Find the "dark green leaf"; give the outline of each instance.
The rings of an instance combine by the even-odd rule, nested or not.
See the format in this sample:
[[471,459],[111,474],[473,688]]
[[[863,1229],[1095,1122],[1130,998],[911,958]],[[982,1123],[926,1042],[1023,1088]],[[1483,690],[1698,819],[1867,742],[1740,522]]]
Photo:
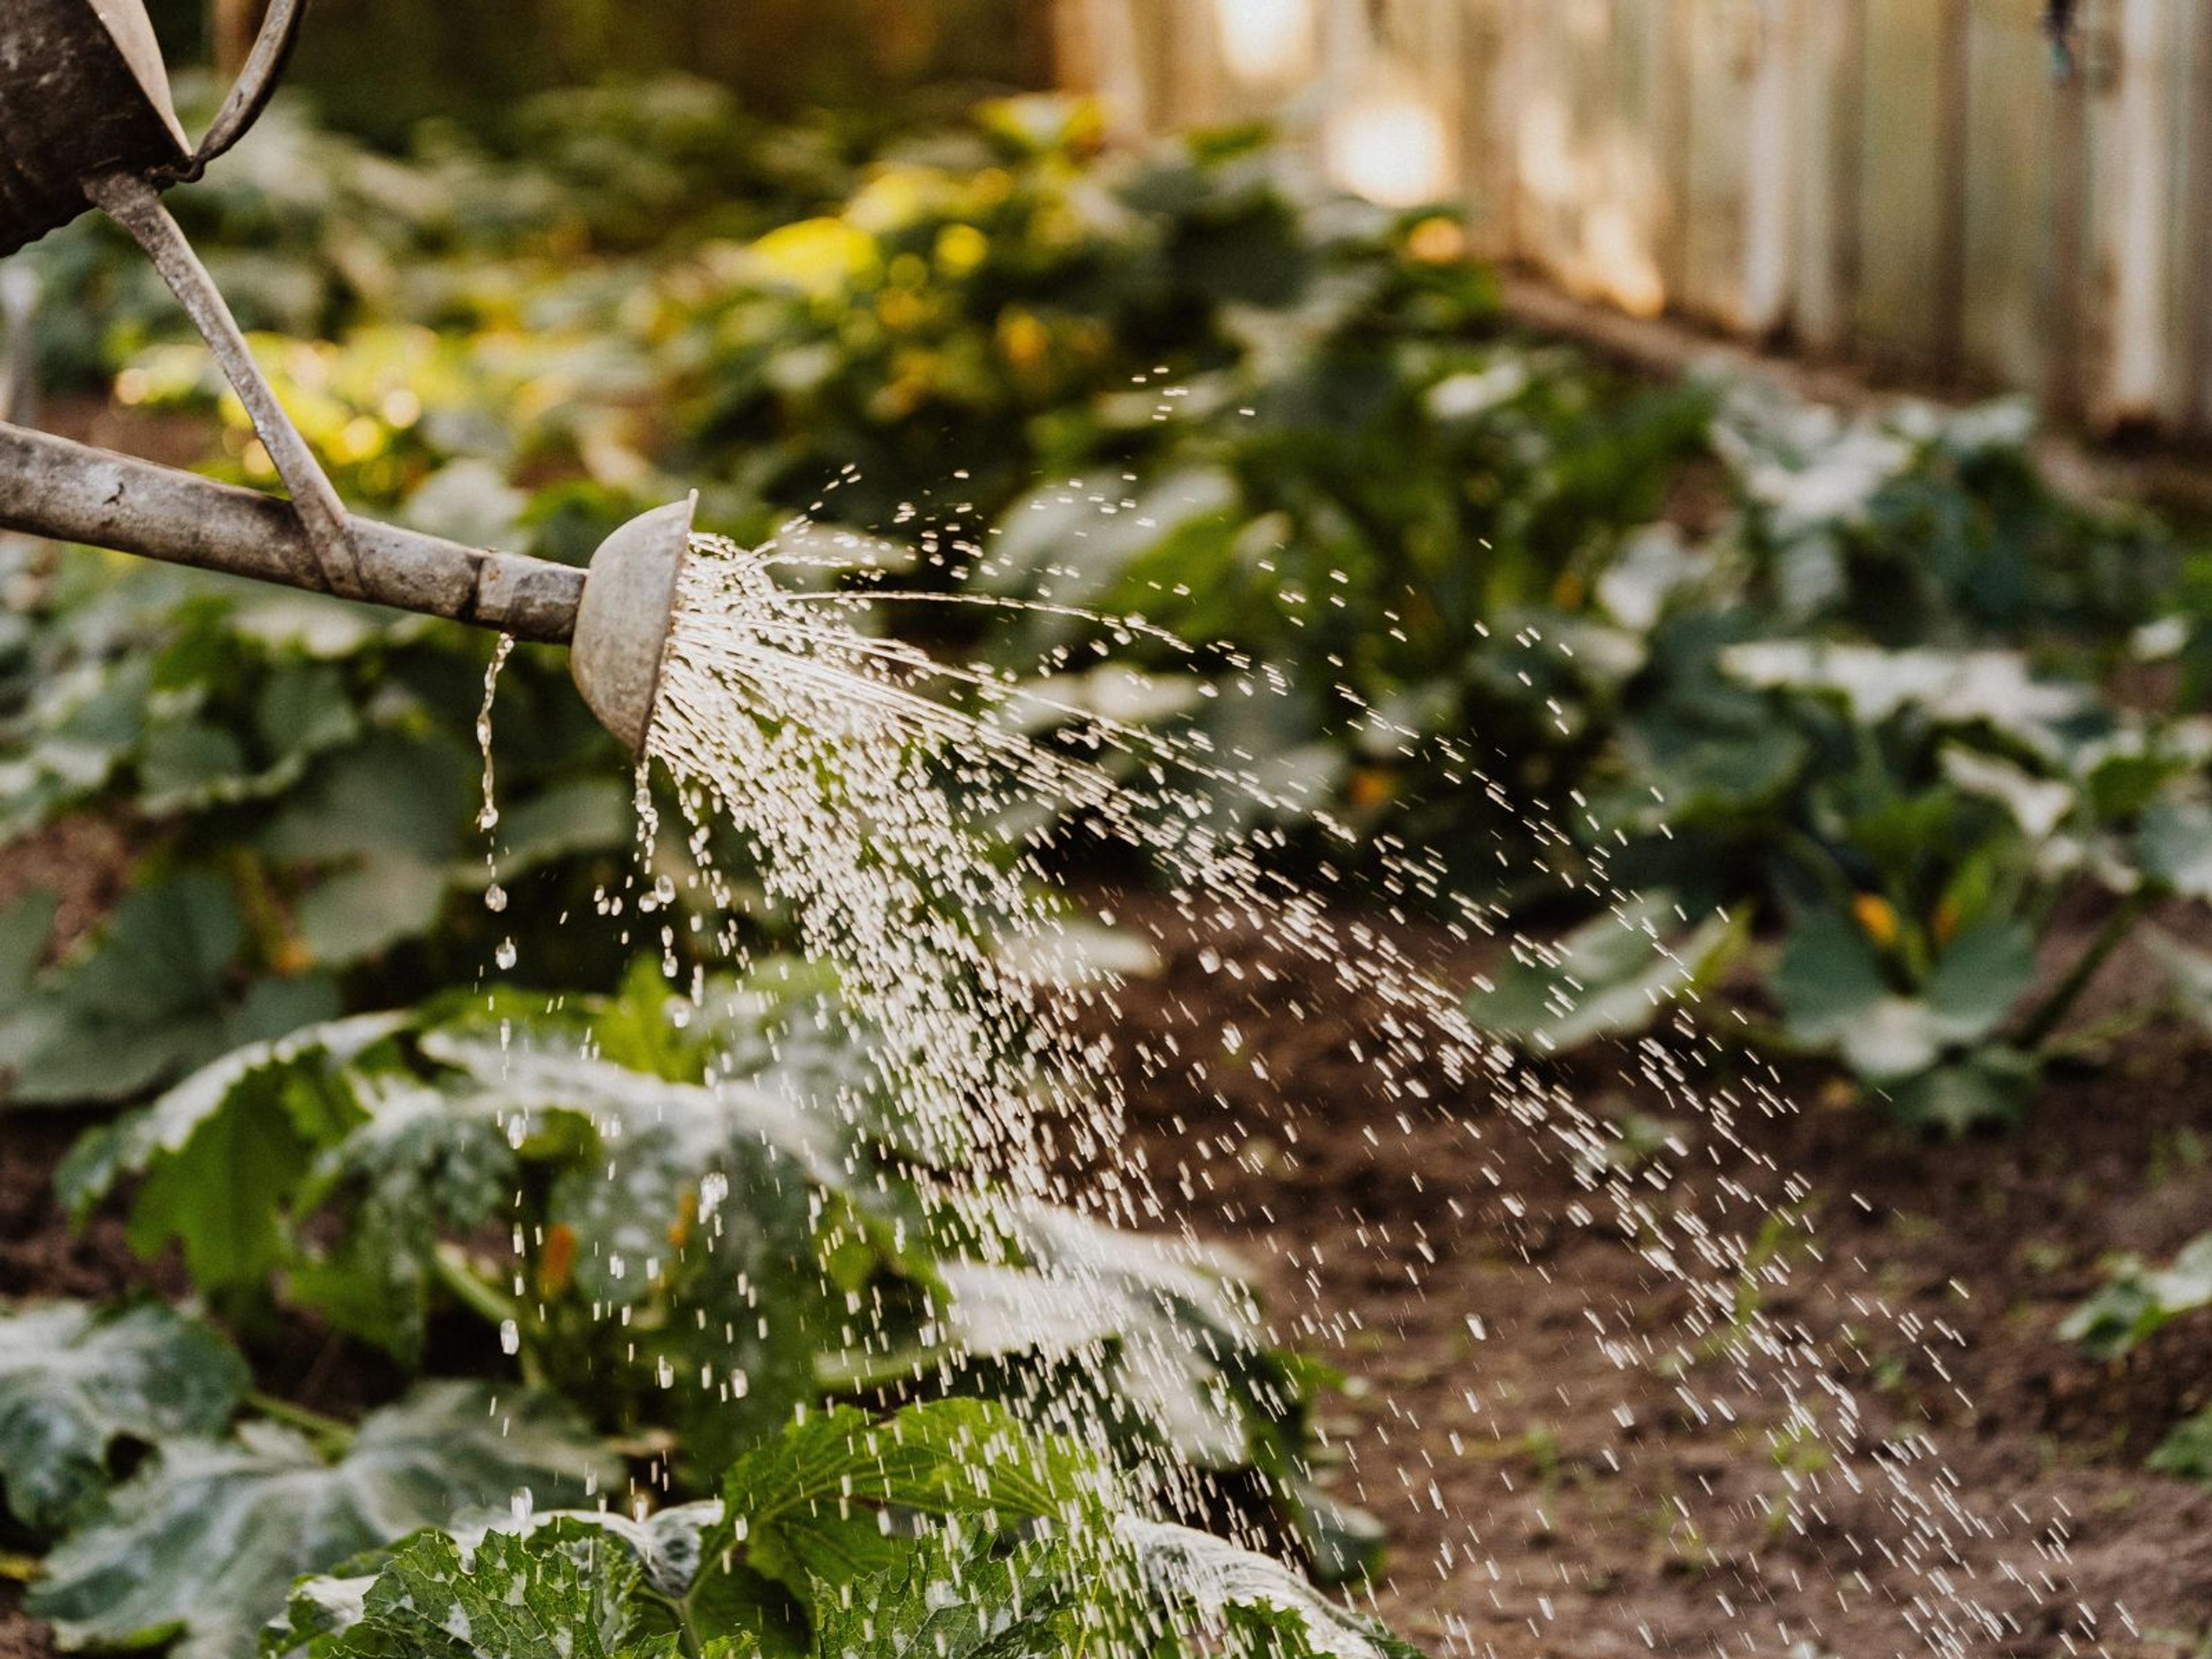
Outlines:
[[20,1522],[49,1536],[82,1516],[108,1485],[111,1451],[122,1440],[153,1446],[177,1437],[221,1434],[248,1383],[246,1367],[228,1345],[209,1328],[161,1305],[149,1304],[106,1314],[81,1304],[58,1304],[0,1316],[0,1492]]
[[503,1511],[519,1492],[545,1507],[579,1504],[619,1474],[619,1466],[580,1432],[563,1408],[518,1392],[497,1399],[479,1385],[436,1382],[366,1419],[341,1457],[328,1462],[301,1435],[267,1423],[249,1424],[228,1442],[170,1442],[141,1473],[112,1495],[105,1510],[54,1551],[29,1603],[36,1616],[52,1620],[64,1647],[145,1646],[176,1632],[175,1659],[234,1659],[252,1650],[259,1628],[282,1611],[291,1583],[424,1527],[445,1526],[468,1511]]

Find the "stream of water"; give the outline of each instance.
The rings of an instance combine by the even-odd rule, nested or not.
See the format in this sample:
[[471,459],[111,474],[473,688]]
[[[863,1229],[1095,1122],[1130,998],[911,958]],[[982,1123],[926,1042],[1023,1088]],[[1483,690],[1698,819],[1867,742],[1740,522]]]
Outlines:
[[[755,852],[758,882],[809,956],[832,963],[921,1162],[997,1194],[1049,1199],[1121,1227],[1158,1230],[1170,1212],[1147,1170],[1126,1154],[1124,1079],[1174,1075],[1204,1093],[1212,1068],[1267,1066],[1220,1028],[1121,1039],[1114,975],[1077,971],[1096,928],[1054,879],[1086,842],[1140,850],[1159,876],[1172,921],[1146,921],[1163,945],[1252,935],[1377,1018],[1361,1050],[1382,1109],[1373,1128],[1449,1121],[1471,1165],[1498,1136],[1533,1136],[1572,1163],[1586,1191],[1572,1218],[1607,1231],[1682,1294],[1677,1328],[1656,1334],[1619,1305],[1589,1306],[1589,1339],[1622,1374],[1700,1353],[1711,1363],[1679,1371],[1674,1389],[1687,1413],[1737,1422],[1772,1461],[1778,1525],[1818,1532],[1836,1506],[1881,1516],[1880,1536],[1856,1535],[1825,1564],[1838,1604],[1861,1595],[1856,1564],[1878,1556],[1913,1587],[1896,1601],[1897,1651],[1997,1652],[2019,1636],[2017,1602],[2063,1593],[2065,1553],[2056,1517],[1984,1513],[1925,1433],[1879,1431],[1862,1402],[1867,1361],[1787,1316],[1794,1258],[1759,1246],[1776,1205],[1717,1170],[1765,1162],[1742,1124],[1790,1109],[1754,1063],[1734,1065],[1728,1086],[1699,1087],[1684,1056],[1720,1043],[1683,1025],[1636,1044],[1630,1061],[1645,1082],[1701,1122],[1711,1179],[1683,1180],[1607,1157],[1614,1124],[1467,1019],[1462,995],[1401,941],[1416,914],[1468,945],[1510,934],[1502,909],[1454,893],[1440,859],[1401,843],[1356,847],[1362,900],[1274,867],[1282,834],[1223,814],[1224,785],[1263,826],[1278,809],[1311,809],[1259,783],[1239,757],[1106,714],[1074,691],[1076,662],[1033,679],[939,659],[869,625],[887,606],[1012,603],[822,583],[820,536],[794,553],[697,538],[687,563],[648,754],[672,781],[684,823],[660,825],[643,769],[638,794],[649,839],[672,831],[690,849],[689,905],[659,877],[672,972],[677,914],[696,916],[714,955],[742,962],[750,897],[714,867],[711,843],[733,829]],[[1864,1316],[1942,1369],[1951,1334],[1890,1307],[1870,1285]],[[1821,1652],[1820,1636],[1745,1611],[1742,1650]],[[1280,692],[1262,666],[1219,658],[1201,696],[1267,696]],[[1466,1516],[1436,1571],[1480,1570],[1482,1516]],[[1459,787],[1506,799],[1464,754],[1445,750],[1443,765]],[[1200,958],[1212,973],[1271,976],[1207,947]],[[1557,877],[1620,902],[1600,870]],[[1458,1620],[1445,1621],[1453,1651],[1486,1651]],[[1150,631],[1140,622],[1092,619],[1111,640]],[[1776,1171],[1785,1206],[1806,1198],[1808,1183]],[[1175,1369],[1179,1355],[1138,1352],[1123,1362]],[[1322,817],[1322,838],[1358,839]],[[1163,1491],[1188,1472],[1159,1470]]]

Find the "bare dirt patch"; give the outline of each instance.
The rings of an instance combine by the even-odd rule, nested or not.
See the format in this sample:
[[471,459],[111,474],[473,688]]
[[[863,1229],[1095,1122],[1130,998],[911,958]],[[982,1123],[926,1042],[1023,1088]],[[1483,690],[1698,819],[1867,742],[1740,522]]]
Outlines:
[[[1774,1445],[1780,1407],[1773,1376],[1683,1334],[1686,1292],[1643,1260],[1561,1150],[1485,1100],[1438,1084],[1431,1110],[1376,1097],[1370,1065],[1384,1017],[1252,937],[1223,952],[1247,972],[1208,971],[1197,945],[1175,950],[1165,976],[1127,993],[1117,1043],[1236,1029],[1267,1078],[1214,1061],[1206,1083],[1130,1074],[1133,1141],[1183,1218],[1257,1266],[1281,1335],[1343,1367],[1357,1390],[1331,1413],[1347,1460],[1340,1488],[1387,1520],[1394,1544],[1380,1607],[1427,1646],[1511,1656],[1690,1654],[1790,1647],[1852,1656],[1921,1650],[1923,1577],[1902,1563],[1905,1529],[1871,1497],[1851,1492],[1809,1440]],[[2212,1491],[2142,1471],[2144,1453],[2212,1394],[2212,1317],[2180,1322],[2117,1368],[2090,1360],[2051,1333],[2115,1249],[2163,1254],[2212,1224],[2212,1052],[2188,1033],[2153,1027],[2100,1073],[2054,1078],[2026,1129],[1953,1145],[1924,1140],[1835,1092],[1797,1114],[1764,1115],[1738,1077],[1684,1062],[1693,1086],[1736,1094],[1742,1152],[1650,1085],[1627,1050],[1557,1071],[1578,1103],[1668,1127],[1689,1149],[1677,1191],[1708,1201],[1735,1182],[1737,1218],[1787,1200],[1813,1224],[1773,1228],[1766,1243],[1790,1283],[1747,1285],[1769,1318],[1809,1333],[1837,1357],[1829,1372],[1863,1398],[1868,1440],[1930,1432],[1922,1481],[1953,1490],[2000,1529],[1950,1576],[2002,1621],[1991,1650],[2009,1654],[2196,1655],[2212,1630]],[[1600,1345],[1593,1316],[1642,1355],[1626,1370]],[[2070,1560],[2045,1559],[2052,1527],[2066,1534]],[[1822,1081],[1803,1078],[1788,1091],[1816,1103]]]

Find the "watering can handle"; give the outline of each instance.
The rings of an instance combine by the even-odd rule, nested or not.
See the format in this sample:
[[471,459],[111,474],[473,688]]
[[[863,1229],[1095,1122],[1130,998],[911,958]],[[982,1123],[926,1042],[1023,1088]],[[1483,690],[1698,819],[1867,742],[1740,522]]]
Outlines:
[[296,41],[307,0],[270,0],[244,69],[187,165],[170,176],[181,182],[200,178],[208,164],[231,149],[260,116],[269,101]]

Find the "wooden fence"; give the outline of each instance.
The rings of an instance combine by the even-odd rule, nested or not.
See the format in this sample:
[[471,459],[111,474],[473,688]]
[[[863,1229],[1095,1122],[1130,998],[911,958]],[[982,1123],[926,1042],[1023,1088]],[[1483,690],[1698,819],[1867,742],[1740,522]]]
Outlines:
[[1855,360],[1958,387],[2024,389],[2064,418],[2212,437],[2212,0],[2082,0],[2072,74],[2061,76],[2040,26],[2045,0],[1058,0],[1063,78],[1097,91],[1130,128],[1157,131],[1261,116],[1276,119],[1339,179],[1384,197],[1432,191],[1468,203],[1478,252],[1534,268],[1573,292],[1644,314],[1668,311],[1820,358]]

